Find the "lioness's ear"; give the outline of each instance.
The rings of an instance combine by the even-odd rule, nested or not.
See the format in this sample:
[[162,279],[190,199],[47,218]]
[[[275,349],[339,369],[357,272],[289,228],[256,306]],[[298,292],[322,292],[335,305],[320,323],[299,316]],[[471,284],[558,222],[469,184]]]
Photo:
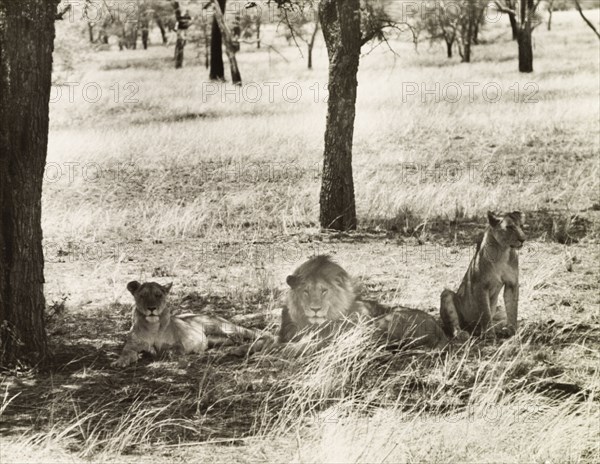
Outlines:
[[136,291],[140,288],[141,284],[137,281],[132,281],[127,284],[127,289],[130,293],[135,294]]
[[501,221],[501,219],[496,216],[493,212],[489,211],[488,210],[487,215],[489,224],[493,227],[496,227]]
[[286,279],[286,283],[292,288],[293,288],[298,285],[299,281],[298,277],[294,275],[288,275]]
[[525,219],[525,218],[524,214],[520,211],[513,211],[512,214],[519,222],[522,225]]
[[172,287],[172,282],[163,286],[162,287],[165,293],[169,293]]

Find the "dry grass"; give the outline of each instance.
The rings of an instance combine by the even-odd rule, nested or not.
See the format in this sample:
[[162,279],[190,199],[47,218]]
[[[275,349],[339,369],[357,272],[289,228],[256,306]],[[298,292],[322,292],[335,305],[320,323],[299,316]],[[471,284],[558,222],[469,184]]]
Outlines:
[[[597,460],[600,326],[598,292],[599,172],[598,41],[574,13],[555,13],[552,31],[536,30],[535,73],[526,77],[516,72],[516,48],[504,23],[491,26],[484,36],[495,41],[477,46],[471,66],[445,60],[442,49],[422,44],[417,55],[408,43],[394,43],[399,58],[378,49],[362,58],[356,123],[354,168],[360,231],[350,234],[320,234],[317,225],[319,178],[325,111],[326,53],[319,43],[313,72],[305,71],[296,51],[268,31],[264,41],[276,44],[292,63],[265,51],[243,50],[238,59],[246,82],[298,83],[304,95],[296,104],[284,100],[278,91],[271,103],[266,92],[257,103],[205,95],[204,72],[189,45],[184,70],[170,69],[171,49],[89,53],[64,80],[99,83],[104,95],[97,104],[63,98],[52,106],[48,178],[44,186],[47,298],[52,307],[49,334],[56,355],[52,366],[2,375],[1,462],[267,462],[593,462]],[[486,209],[521,209],[527,213],[529,241],[521,256],[520,330],[516,338],[502,343],[475,341],[438,354],[412,350],[389,351],[373,341],[368,328],[357,327],[310,357],[296,359],[273,353],[242,359],[218,351],[182,358],[144,359],[136,366],[117,372],[109,366],[121,346],[131,317],[126,282],[134,278],[176,282],[171,303],[175,311],[203,311],[256,328],[275,327],[286,274],[310,254],[328,252],[363,282],[366,294],[387,303],[435,310],[442,287],[457,287],[472,254],[473,238],[483,229]],[[505,94],[497,104],[483,100],[437,103],[403,95],[402,82],[428,85],[471,82],[498,83]],[[536,84],[538,103],[515,103],[510,87]],[[128,81],[138,86],[137,103],[124,103]],[[117,81],[121,90],[117,103],[110,88]]]

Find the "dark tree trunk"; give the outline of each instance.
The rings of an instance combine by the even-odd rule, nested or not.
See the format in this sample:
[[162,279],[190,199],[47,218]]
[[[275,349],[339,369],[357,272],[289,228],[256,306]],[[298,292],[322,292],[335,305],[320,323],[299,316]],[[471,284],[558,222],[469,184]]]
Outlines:
[[186,42],[185,38],[182,31],[177,31],[177,38],[175,46],[175,68],[178,69],[183,67],[184,55],[184,50]]
[[163,44],[167,44],[168,40],[165,28],[161,18],[157,17],[155,20],[158,27],[160,31],[163,43]]
[[89,39],[90,43],[94,43],[94,26],[90,23],[88,21],[88,29]]
[[239,49],[239,42],[234,42],[231,32],[227,26],[225,20],[223,13],[217,0],[213,0],[214,13],[214,17],[218,24],[223,41],[224,39],[226,52],[230,64],[230,68],[232,83],[236,85],[242,85],[242,80],[236,57],[236,53]]
[[259,12],[255,23],[256,27],[256,37],[257,49],[261,49],[261,21],[260,12]]
[[473,28],[475,19],[474,2],[476,0],[468,0],[467,9],[467,28],[466,32],[463,32],[464,42],[464,53],[462,57],[462,61],[467,63],[471,63],[471,48],[473,36]]
[[[222,38],[220,29],[215,15],[213,18],[211,33],[211,52],[209,78],[213,80],[225,81],[224,65],[222,53]],[[226,0],[219,0],[218,2],[222,12],[225,12]]]
[[446,41],[447,49],[447,56],[449,59],[453,57],[453,41]]
[[479,18],[478,20],[474,22],[473,26],[472,41],[473,45],[479,45],[479,33],[480,25]]
[[532,36],[530,27],[526,27],[520,31],[518,39],[519,67],[519,71],[523,73],[529,73],[533,72],[533,59]]
[[553,12],[552,5],[550,5],[548,9],[548,15],[547,30],[550,31],[551,31],[552,23],[552,18]]
[[512,35],[512,40],[518,40],[519,30],[516,18],[514,14],[512,13],[507,13],[508,15],[511,27]]
[[46,0],[1,0],[0,5],[0,147],[0,261],[0,361],[4,366],[18,361],[37,362],[48,356],[43,314],[45,309],[41,215],[42,187],[47,150],[54,27],[54,21],[58,2]]
[[534,4],[534,0],[522,0],[520,3],[519,30],[517,39],[518,43],[519,65],[519,71],[523,73],[529,73],[533,72],[533,58],[532,35],[532,27],[531,22],[535,9]]
[[326,125],[322,183],[320,195],[320,223],[322,228],[340,230],[351,230],[357,227],[352,169],[352,147],[357,89],[357,80],[361,43],[360,16],[360,0],[322,0],[319,4],[319,17],[329,57],[329,74],[328,83],[329,95]]
[[209,39],[207,33],[207,23],[204,19],[201,24],[204,43],[205,63],[205,68],[209,70],[210,64],[210,48]]
[[143,47],[145,49],[149,48],[148,47],[148,43],[149,33],[148,29],[143,29],[142,32],[142,36],[141,34]]

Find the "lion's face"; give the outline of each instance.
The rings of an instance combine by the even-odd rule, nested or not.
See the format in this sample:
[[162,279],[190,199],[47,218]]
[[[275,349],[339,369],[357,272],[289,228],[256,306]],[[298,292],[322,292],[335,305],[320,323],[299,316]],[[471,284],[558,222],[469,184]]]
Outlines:
[[522,213],[518,211],[513,211],[515,212],[508,213],[502,217],[499,217],[488,211],[488,219],[491,229],[493,237],[503,246],[518,249],[522,247],[526,237],[522,229],[524,217]]
[[161,317],[165,312],[167,296],[173,284],[163,286],[155,282],[148,282],[141,284],[136,281],[128,282],[127,288],[132,294],[135,300],[137,313],[150,323],[158,323]]
[[290,287],[288,299],[292,317],[300,326],[307,325],[318,325],[329,321],[342,319],[350,309],[355,298],[355,294],[351,279],[343,268],[324,257],[319,256],[310,260],[292,274],[288,276],[286,281]]

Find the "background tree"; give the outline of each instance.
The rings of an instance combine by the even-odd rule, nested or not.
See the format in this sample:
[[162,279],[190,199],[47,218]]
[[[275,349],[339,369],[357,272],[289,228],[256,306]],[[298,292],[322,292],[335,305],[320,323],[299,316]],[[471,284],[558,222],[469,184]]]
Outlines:
[[[209,78],[212,80],[225,81],[224,65],[222,53],[222,40],[221,31],[215,15],[213,15],[213,19],[211,31],[210,64]],[[225,12],[226,4],[226,0],[218,0],[218,4],[222,12]],[[207,7],[212,3],[208,3]]]
[[33,362],[41,361],[48,353],[44,321],[45,300],[43,291],[44,277],[44,261],[42,245],[41,210],[42,187],[47,151],[53,44],[55,31],[54,24],[58,2],[54,0],[0,0],[0,145],[0,235],[0,360],[3,365],[23,360]]
[[221,37],[225,44],[225,49],[230,65],[231,76],[233,84],[238,85],[242,84],[241,74],[237,63],[236,54],[239,49],[239,42],[234,38],[233,34],[225,22],[224,12],[220,7],[220,0],[213,0],[214,18],[216,20],[219,27]]
[[517,35],[519,63],[519,71],[525,73],[533,72],[533,50],[532,33],[536,26],[541,22],[539,16],[535,15],[539,4],[539,0],[520,0],[517,2],[510,0],[504,0],[504,4],[499,1],[495,2],[496,7],[502,12],[505,13],[510,17],[518,18],[516,35]]
[[449,4],[443,0],[438,3],[438,9],[434,14],[427,14],[418,19],[422,21],[421,28],[426,31],[429,41],[432,42],[443,40],[446,46],[447,57],[452,59],[454,44],[458,41],[461,27],[461,8],[457,8],[455,3]]
[[298,46],[298,41],[302,42],[306,47],[307,53],[307,65],[308,69],[312,69],[313,65],[313,50],[315,42],[319,29],[319,21],[316,9],[316,4],[309,2],[298,3],[296,8],[292,10],[288,9],[281,9],[282,21],[288,29],[290,38],[294,40]]
[[190,25],[191,21],[191,17],[187,11],[182,12],[182,11],[178,2],[173,2],[173,6],[175,10],[176,27],[177,37],[175,48],[175,68],[181,68],[183,65],[184,53],[184,49],[187,41],[186,32]]
[[324,229],[351,230],[357,227],[352,167],[352,149],[357,89],[357,76],[361,47],[360,0],[322,0],[319,4],[319,15],[329,59],[329,77],[328,81],[329,97],[326,123],[324,157],[322,181],[320,196],[320,224]]

